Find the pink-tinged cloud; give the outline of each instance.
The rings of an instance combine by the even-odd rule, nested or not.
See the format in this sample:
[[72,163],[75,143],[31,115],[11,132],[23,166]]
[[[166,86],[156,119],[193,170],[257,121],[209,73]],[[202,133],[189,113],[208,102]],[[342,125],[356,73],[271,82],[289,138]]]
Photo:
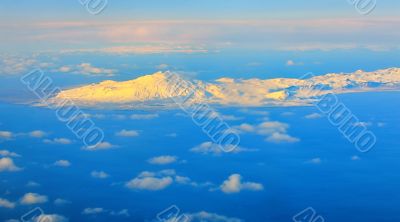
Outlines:
[[276,49],[283,50],[321,50],[366,48],[372,50],[383,50],[394,47],[398,48],[398,40],[400,36],[400,32],[392,28],[400,25],[400,17],[385,17],[377,18],[372,18],[301,19],[228,20],[166,20],[144,21],[98,21],[88,22],[78,21],[74,22],[64,21],[16,24],[0,24],[0,28],[6,30],[0,38],[0,44],[14,45],[18,47],[21,43],[36,45],[41,42],[54,44],[61,48],[68,42],[70,50],[91,51],[111,53],[180,53],[202,52],[207,49],[213,49],[227,47]]

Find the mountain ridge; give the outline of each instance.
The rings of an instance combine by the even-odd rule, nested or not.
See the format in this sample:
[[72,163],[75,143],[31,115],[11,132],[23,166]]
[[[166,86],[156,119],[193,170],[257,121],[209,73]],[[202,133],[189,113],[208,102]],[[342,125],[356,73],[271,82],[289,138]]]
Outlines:
[[[224,105],[258,106],[267,105],[288,106],[299,105],[306,105],[318,97],[328,93],[335,93],[339,94],[344,93],[372,91],[395,90],[400,89],[400,68],[389,68],[370,72],[366,72],[359,70],[352,73],[330,73],[318,76],[310,76],[304,79],[288,78],[260,79],[255,78],[249,79],[235,79],[226,77],[220,78],[211,82],[206,82],[198,80],[187,81],[193,86],[194,103],[206,103]],[[176,74],[171,72],[167,71],[142,76],[135,79],[120,82],[111,80],[106,80],[99,83],[87,85],[62,91],[58,94],[50,99],[49,102],[55,104],[67,99],[78,105],[91,107],[106,104],[112,104],[118,107],[125,107],[130,104],[140,104],[146,107],[146,103],[152,106],[156,103],[161,106],[169,106],[173,103],[172,98],[186,96],[191,92],[185,91],[176,92],[170,90],[174,87],[169,80],[169,74]],[[315,90],[318,88],[324,88],[321,90]]]

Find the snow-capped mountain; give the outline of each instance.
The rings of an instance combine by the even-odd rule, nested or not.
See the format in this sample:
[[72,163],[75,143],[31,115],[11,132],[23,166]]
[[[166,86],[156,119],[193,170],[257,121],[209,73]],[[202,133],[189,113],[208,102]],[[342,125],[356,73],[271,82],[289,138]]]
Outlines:
[[[172,77],[177,77],[176,73],[166,72],[159,72],[128,81],[118,82],[109,80],[94,84],[62,91],[48,101],[56,104],[64,100],[70,100],[77,105],[86,106],[96,106],[109,105],[121,108],[127,108],[151,106],[173,106],[173,98],[190,96],[193,103],[209,103],[223,105],[233,105],[250,106],[273,105],[285,106],[298,105],[305,105],[322,95],[329,93],[343,93],[372,91],[395,90],[400,89],[400,68],[390,68],[371,72],[357,71],[353,73],[334,73],[318,76],[308,75],[301,79],[289,78],[280,78],[263,80],[259,79],[243,79],[221,78],[212,82],[206,82],[194,80],[190,81],[178,78],[171,81]],[[177,80],[184,81],[184,85],[178,82]],[[185,88],[189,83],[190,87]]]

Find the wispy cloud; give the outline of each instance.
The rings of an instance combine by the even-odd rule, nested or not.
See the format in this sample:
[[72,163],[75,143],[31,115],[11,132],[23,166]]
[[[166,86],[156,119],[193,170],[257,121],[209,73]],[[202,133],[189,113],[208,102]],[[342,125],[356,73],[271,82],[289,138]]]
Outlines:
[[189,222],[201,222],[205,221],[210,222],[243,222],[243,220],[233,217],[229,217],[227,216],[214,213],[212,213],[205,211],[199,211],[201,212],[193,213],[185,213],[189,218]]
[[132,119],[137,120],[145,120],[157,118],[160,116],[157,114],[133,114],[129,117]]
[[54,165],[56,166],[63,167],[67,167],[71,166],[71,163],[67,160],[59,160],[55,162]]
[[40,130],[36,130],[32,131],[28,133],[30,137],[38,138],[42,138],[46,136],[48,133],[45,132]]
[[60,144],[65,145],[72,144],[72,141],[70,139],[64,138],[53,138],[55,139],[50,140],[52,139],[47,139],[43,140],[44,143],[53,144]]
[[116,72],[116,70],[112,69],[101,68],[93,66],[91,63],[80,63],[82,64],[74,65],[64,66],[52,71],[67,73],[77,74],[81,75],[96,76],[113,76]]
[[[41,43],[54,42],[58,46],[55,50],[63,50],[63,45],[68,44],[69,48],[64,48],[63,52],[73,52],[116,53],[120,54],[133,53],[196,53],[229,47],[249,48],[283,50],[326,50],[362,48],[372,50],[383,50],[393,48],[398,48],[397,40],[399,36],[398,32],[391,27],[397,27],[400,22],[400,17],[371,17],[366,19],[355,18],[291,19],[265,19],[241,20],[237,19],[225,20],[179,20],[99,21],[88,22],[84,21],[69,22],[65,21],[49,22],[26,22],[19,24],[0,23],[0,28],[19,27],[12,30],[13,39],[9,40],[9,35],[0,37],[0,42],[17,44],[26,43]],[[99,48],[90,48],[90,45],[97,44],[105,47]],[[385,38],[385,42],[379,41]]]
[[177,161],[178,159],[179,158],[175,156],[171,156],[168,155],[164,156],[160,156],[154,157],[148,160],[148,161],[150,164],[161,165],[165,165],[173,163]]
[[313,114],[309,114],[304,117],[307,119],[317,119],[322,118],[322,115],[318,113],[311,113]]
[[7,157],[21,157],[20,155],[14,152],[13,152],[6,150],[0,150],[0,156]]
[[14,135],[12,132],[8,131],[0,131],[0,139],[11,139],[15,136]]
[[16,204],[15,203],[10,201],[6,199],[0,198],[0,207],[8,208],[13,209],[11,208],[15,208]]
[[117,145],[114,145],[108,142],[102,142],[94,146],[88,146],[82,147],[82,149],[88,151],[92,151],[107,150],[112,149],[117,147]]
[[128,130],[124,129],[116,133],[116,136],[123,137],[135,137],[139,136],[139,132],[136,130]]
[[107,172],[101,171],[93,171],[92,170],[91,175],[93,178],[101,179],[105,179],[109,177],[109,174],[105,173]]
[[222,151],[224,150],[232,150],[232,151],[228,153],[234,153],[247,152],[258,151],[254,149],[250,149],[239,147],[238,146],[233,149],[230,147],[225,147],[223,150],[219,144],[216,144],[212,142],[205,142],[201,144],[190,149],[190,151],[194,153],[198,153],[206,155],[206,154],[221,155],[227,152]]

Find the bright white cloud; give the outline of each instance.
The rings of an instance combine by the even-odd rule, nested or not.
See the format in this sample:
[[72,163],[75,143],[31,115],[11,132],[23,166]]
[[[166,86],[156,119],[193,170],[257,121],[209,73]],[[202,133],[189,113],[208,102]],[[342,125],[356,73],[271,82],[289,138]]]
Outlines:
[[59,160],[55,162],[54,165],[56,166],[63,167],[67,167],[71,166],[71,163],[67,160]]
[[7,157],[21,157],[20,155],[14,152],[13,152],[6,150],[0,150],[0,156]]
[[124,129],[116,133],[117,136],[124,137],[135,137],[139,136],[139,132],[135,130],[126,130]]
[[181,185],[186,185],[194,187],[204,187],[213,185],[210,182],[200,183],[193,181],[188,177],[177,175],[174,169],[167,169],[156,172],[144,171],[140,173],[137,177],[127,182],[125,185],[127,187],[134,190],[143,190],[156,191],[164,189],[168,187],[174,183]]
[[242,178],[241,175],[237,174],[232,174],[228,179],[224,181],[222,185],[220,187],[221,191],[228,194],[241,192],[243,190],[256,191],[260,191],[264,189],[263,185],[259,183],[251,182],[242,182]]
[[21,199],[21,204],[26,205],[40,204],[45,203],[48,201],[48,197],[44,195],[42,195],[35,193],[26,193]]
[[6,199],[0,198],[0,207],[12,209],[13,207],[14,209],[16,205],[15,203],[10,201]]
[[160,165],[164,165],[173,163],[177,161],[178,157],[174,156],[157,156],[159,157],[154,157],[148,160],[149,163],[151,164]]
[[253,125],[245,123],[242,124],[233,128],[235,132],[242,133],[252,133],[264,136],[266,136],[266,141],[276,143],[292,143],[300,141],[299,139],[291,136],[287,134],[287,129],[288,131],[289,126],[288,124],[276,121],[265,121],[260,124],[256,125]]
[[21,170],[21,168],[17,167],[14,163],[12,159],[8,157],[5,157],[0,159],[0,172],[6,172],[4,171],[12,172]]
[[108,178],[109,176],[106,172],[102,171],[93,171],[92,170],[91,175],[93,178],[104,179]]

